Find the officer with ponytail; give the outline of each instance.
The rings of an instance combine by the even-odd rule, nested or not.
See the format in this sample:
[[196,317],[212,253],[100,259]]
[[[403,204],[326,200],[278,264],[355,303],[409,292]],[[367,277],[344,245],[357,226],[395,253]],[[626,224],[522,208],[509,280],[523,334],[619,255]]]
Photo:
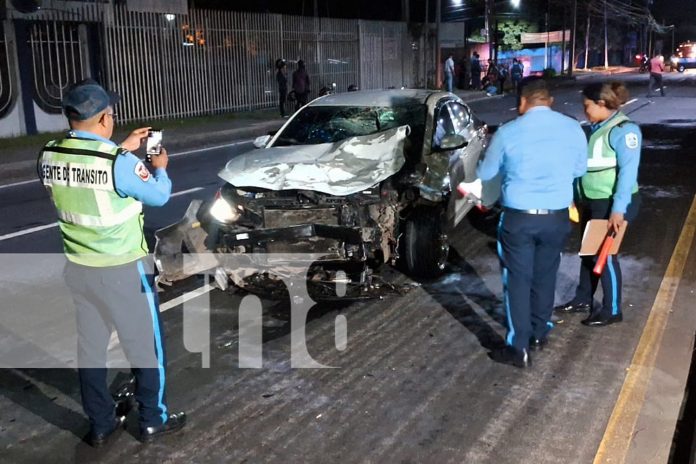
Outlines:
[[[639,127],[621,111],[621,106],[630,98],[624,83],[613,82],[609,83],[592,83],[582,90],[584,110],[588,120],[592,124],[588,150],[588,160],[587,173],[578,181],[577,190],[583,230],[590,219],[608,219],[608,228],[617,232],[626,222],[631,223],[636,217],[640,202],[637,182],[642,136]],[[589,316],[581,322],[588,326],[603,326],[619,322],[623,319],[621,307],[622,277],[618,255],[609,256],[601,277],[593,274],[596,256],[586,256],[582,258],[579,284],[574,298],[569,302],[556,308],[558,313],[589,312]],[[603,289],[603,299],[601,307],[593,309],[593,296],[600,281]]]

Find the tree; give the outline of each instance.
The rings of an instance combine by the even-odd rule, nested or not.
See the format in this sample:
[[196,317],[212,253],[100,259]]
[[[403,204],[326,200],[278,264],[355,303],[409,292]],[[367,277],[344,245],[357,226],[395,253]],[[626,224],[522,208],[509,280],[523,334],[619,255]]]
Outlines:
[[520,50],[524,47],[521,41],[521,34],[529,32],[537,32],[537,27],[529,21],[515,19],[511,20],[504,20],[498,23],[498,30],[503,33],[503,37],[500,43],[504,50]]

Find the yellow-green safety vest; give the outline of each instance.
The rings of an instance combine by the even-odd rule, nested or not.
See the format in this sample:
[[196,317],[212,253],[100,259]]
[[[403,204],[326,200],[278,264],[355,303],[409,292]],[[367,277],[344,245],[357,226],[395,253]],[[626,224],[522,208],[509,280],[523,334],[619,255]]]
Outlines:
[[[631,120],[624,113],[618,112],[605,124],[593,133],[590,137],[588,147],[588,157],[587,172],[581,179],[582,195],[588,199],[609,199],[614,195],[617,179],[617,155],[610,143],[610,133],[613,128]],[[637,182],[633,188],[633,194],[638,191]]]
[[50,142],[42,149],[37,166],[39,177],[47,189],[56,208],[66,256],[71,262],[92,267],[104,267],[122,265],[144,257],[148,252],[143,230],[142,203],[130,197],[122,197],[117,193],[114,180],[114,162],[122,149],[114,145],[94,140],[70,137]]

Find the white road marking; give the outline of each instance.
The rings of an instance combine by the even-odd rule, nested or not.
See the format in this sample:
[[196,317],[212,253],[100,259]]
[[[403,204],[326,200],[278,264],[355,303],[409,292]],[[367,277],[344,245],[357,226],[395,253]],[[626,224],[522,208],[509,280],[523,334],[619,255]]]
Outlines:
[[161,304],[159,308],[160,312],[164,312],[177,306],[186,303],[186,302],[203,295],[217,288],[215,285],[205,284],[205,285],[166,302]]
[[[253,142],[254,139],[248,139],[232,143],[214,146],[205,148],[189,150],[181,152],[169,154],[170,158],[201,152],[209,150],[213,150],[222,148],[231,147]],[[0,185],[0,189],[15,187],[32,183],[40,181],[37,179],[31,179],[33,180],[28,180],[4,185]]]
[[202,190],[204,190],[204,188],[202,187],[195,187],[193,188],[177,192],[170,195],[170,197],[175,197]]
[[[55,223],[43,225],[7,234],[3,235],[0,235],[0,241],[2,241],[14,238],[21,236],[30,234],[51,228],[58,227],[58,223],[56,221]],[[205,188],[202,187],[195,187],[190,189],[181,191],[171,194],[171,197],[175,197],[202,190]]]
[[630,100],[623,105],[626,106],[627,106],[637,101],[638,99],[636,98],[634,98]]
[[58,223],[48,224],[31,228],[0,236],[0,241],[2,241],[29,234],[56,227],[58,227]]
[[510,108],[509,111],[513,111],[517,110],[517,107],[512,107],[514,108]]

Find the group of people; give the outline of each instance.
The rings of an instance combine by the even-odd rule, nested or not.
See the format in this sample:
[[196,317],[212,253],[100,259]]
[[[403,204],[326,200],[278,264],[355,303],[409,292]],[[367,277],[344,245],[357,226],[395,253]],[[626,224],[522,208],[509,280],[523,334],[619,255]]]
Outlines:
[[[295,103],[295,111],[307,104],[310,92],[310,79],[303,60],[297,61],[297,68],[292,75],[292,99]],[[276,78],[278,86],[279,98],[279,108],[281,117],[287,117],[286,108],[286,103],[288,99],[288,88],[287,63],[282,59],[276,60]]]
[[[530,350],[541,350],[548,342],[548,336],[553,327],[554,295],[561,254],[571,229],[569,206],[575,203],[580,211],[582,231],[591,219],[607,219],[607,233],[618,232],[635,219],[640,203],[637,180],[642,138],[640,128],[620,110],[628,98],[628,92],[623,83],[592,83],[582,90],[584,110],[588,121],[592,124],[589,145],[579,122],[551,109],[554,100],[542,78],[528,78],[521,85],[518,118],[498,128],[477,171],[477,175],[485,182],[501,175],[501,203],[503,208],[498,226],[498,250],[502,271],[504,307],[508,326],[505,347],[491,352],[490,356],[497,361],[523,368],[531,365]],[[595,256],[583,257],[575,297],[554,309],[561,313],[586,312],[588,316],[581,322],[590,328],[622,322],[621,299],[622,278],[618,255],[609,257],[601,276],[594,274]],[[593,296],[601,281],[603,299],[601,305],[594,307]]]
[[[501,94],[505,91],[506,83],[509,79],[515,92],[517,92],[519,85],[523,78],[524,72],[524,67],[523,62],[514,57],[511,66],[505,63],[497,64],[495,60],[489,59],[485,70],[485,74],[482,79],[482,68],[479,53],[473,52],[470,60],[460,67],[459,86],[464,89],[484,90],[489,95]],[[457,75],[453,54],[449,54],[444,64],[444,83],[447,91],[452,92]]]

